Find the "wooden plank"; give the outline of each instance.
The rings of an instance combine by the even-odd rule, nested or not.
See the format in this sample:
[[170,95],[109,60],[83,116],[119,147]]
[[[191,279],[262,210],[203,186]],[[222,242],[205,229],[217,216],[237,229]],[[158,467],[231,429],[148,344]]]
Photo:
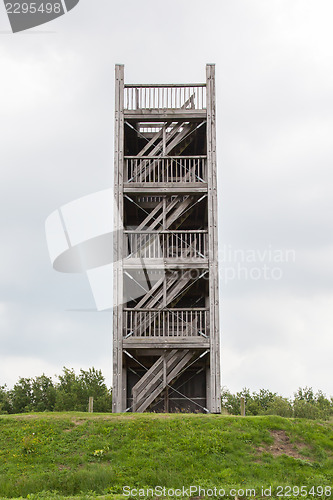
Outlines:
[[[141,309],[141,308],[148,300],[161,286],[164,282],[165,278],[164,276],[159,280],[155,283],[155,284],[147,293],[138,303],[134,308],[135,309]],[[141,267],[142,267],[141,261],[140,263]]]
[[168,228],[180,217],[181,217],[184,212],[193,204],[195,200],[193,196],[188,196],[187,198],[183,200],[166,220],[165,227]]
[[178,120],[195,121],[203,119],[206,117],[206,110],[196,109],[195,110],[187,108],[181,108],[177,109],[146,109],[128,110],[124,110],[124,115],[127,120],[135,120],[139,119],[142,121],[174,121]]
[[187,350],[182,350],[182,355],[181,359],[178,359],[177,362],[176,366],[170,371],[167,377],[167,383],[168,385],[175,379],[182,369],[184,369],[186,366],[193,358],[196,354],[196,351]]
[[[208,265],[208,259],[197,258],[186,259],[186,262],[177,261],[177,259],[171,258],[164,259],[160,258],[155,259],[144,259],[144,269],[175,270],[198,269],[207,269]],[[124,261],[123,268],[129,270],[142,269],[142,260],[140,259],[130,258]]]
[[171,125],[171,122],[166,122],[162,127],[160,131],[158,131],[146,145],[142,149],[135,158],[141,157],[144,156],[147,151],[153,146],[156,141],[157,140],[162,138],[166,128],[167,127]]
[[[167,309],[170,311],[177,313],[177,312],[188,311],[192,311],[196,312],[203,311],[208,311],[208,309],[201,307],[194,307],[192,308],[177,308]],[[159,312],[160,310],[161,309],[144,308],[140,308],[140,311],[145,312],[151,311],[155,311]],[[124,311],[129,312],[135,310],[132,308],[124,308]]]
[[[147,395],[155,391],[158,386],[162,386],[163,386],[163,377],[164,366],[167,362],[167,357],[172,356],[178,352],[177,350],[174,350],[169,353],[164,352],[152,366],[141,378],[134,386],[132,390],[133,396],[133,407],[135,407],[135,411],[140,411],[139,408],[140,406],[144,405],[147,399]],[[159,390],[163,390],[163,387],[162,388]],[[149,404],[145,407],[149,406]]]
[[220,347],[219,314],[218,279],[218,241],[217,214],[218,210],[217,203],[216,140],[215,105],[215,65],[209,63],[206,67],[207,88],[207,157],[208,179],[208,227],[209,253],[210,257],[209,264],[209,291],[210,313],[210,341],[211,345],[210,352],[210,406],[209,410],[213,413],[221,413],[221,393],[220,370]]
[[122,266],[123,250],[123,234],[122,236],[123,224],[122,218],[123,212],[123,138],[124,118],[123,111],[124,79],[124,65],[116,65],[115,70],[115,146],[114,169],[114,195],[115,199],[114,222],[114,295],[113,326],[113,412],[119,412],[123,411],[123,398],[124,388],[122,344],[123,331],[122,320],[123,284]]
[[[156,213],[154,209],[152,212],[136,229],[138,231],[142,230],[144,228],[150,223],[149,228],[152,229],[159,225],[159,224],[163,225],[163,219],[165,216],[164,212],[163,212],[163,199],[158,205],[159,209]],[[178,200],[176,199],[172,201],[166,206],[166,211],[167,213],[177,206],[178,202]],[[159,215],[156,215],[161,209],[162,211]],[[152,214],[153,212],[155,212],[153,217]]]
[[160,210],[163,210],[163,201],[161,201],[147,216],[141,224],[140,223],[136,229],[138,231],[150,226],[149,225],[150,221],[156,220],[155,219],[157,215]]
[[125,84],[125,88],[172,88],[201,87],[205,87],[207,83],[189,83],[169,84],[165,84],[161,83],[163,84]]
[[124,183],[124,192],[128,194],[134,194],[161,195],[161,193],[166,194],[180,194],[207,193],[208,189],[207,183],[166,183],[135,183],[135,187],[133,183]]
[[[183,230],[172,230],[168,229],[158,230],[153,230],[145,229],[141,231],[136,229],[132,229],[130,230],[124,230],[124,234],[133,234],[140,233],[157,235],[164,234],[178,234],[180,235],[185,233],[185,231]],[[196,234],[208,234],[208,231],[204,229],[202,230],[194,230],[192,229],[188,232]]]
[[162,354],[156,361],[145,373],[135,385],[132,389],[133,399],[133,406],[134,406],[133,410],[136,411],[136,407],[138,406],[140,399],[142,399],[142,394],[146,389],[148,387],[150,391],[152,387],[160,375],[163,364],[164,359]]
[[132,337],[123,340],[123,344],[124,348],[129,349],[134,349],[143,350],[140,352],[145,352],[146,349],[171,349],[175,348],[184,349],[197,349],[199,348],[206,349],[210,347],[210,340],[203,337],[184,337],[180,336],[178,337],[170,337],[163,339],[161,337],[157,338],[150,338],[146,337],[138,338],[132,338]]
[[[174,156],[170,155],[166,156],[162,155],[160,156],[151,156],[147,157],[147,156],[144,158],[157,159],[172,159],[176,160],[179,159],[179,156]],[[207,159],[207,155],[183,155],[182,154],[181,159]],[[127,155],[123,158],[126,159],[135,159],[138,157],[136,156]]]

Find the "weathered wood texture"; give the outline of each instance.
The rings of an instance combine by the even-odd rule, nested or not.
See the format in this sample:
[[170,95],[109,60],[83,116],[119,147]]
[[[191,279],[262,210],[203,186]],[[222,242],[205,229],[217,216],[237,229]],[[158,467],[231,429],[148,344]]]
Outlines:
[[[206,66],[206,84],[170,84],[146,85],[124,84],[124,66],[116,65],[116,78],[114,188],[115,198],[114,233],[113,393],[113,412],[149,411],[150,405],[163,403],[165,412],[169,407],[169,392],[174,392],[173,384],[180,375],[191,395],[196,394],[196,388],[186,380],[186,373],[192,374],[190,367],[200,359],[198,373],[204,372],[197,395],[200,400],[206,390],[205,403],[192,405],[193,411],[220,412],[220,350],[218,300],[216,144],[215,134],[215,66],[210,64]],[[130,374],[133,382],[133,366],[140,370],[141,378],[129,387],[126,381]],[[126,289],[129,282],[140,291],[136,295]],[[178,391],[177,398],[190,401],[189,396]],[[125,408],[128,401],[134,402],[130,408]],[[156,277],[151,283],[150,276]]]
[[210,261],[209,266],[209,274],[210,278],[209,285],[210,313],[210,328],[211,332],[210,339],[211,343],[210,358],[210,393],[211,397],[210,410],[213,413],[221,413],[221,393],[220,370],[220,340],[219,317],[218,273],[218,232],[217,219],[218,215],[217,196],[216,132],[215,101],[215,65],[209,63],[206,67],[207,88],[207,152],[208,174],[208,225]]
[[124,87],[124,65],[117,65],[115,69],[115,130],[114,179],[114,287],[113,333],[113,412],[123,412],[123,387],[124,389],[123,372],[122,334],[123,326],[123,316],[122,312],[123,302],[123,270],[122,266],[123,256],[123,161],[124,127],[123,99]]

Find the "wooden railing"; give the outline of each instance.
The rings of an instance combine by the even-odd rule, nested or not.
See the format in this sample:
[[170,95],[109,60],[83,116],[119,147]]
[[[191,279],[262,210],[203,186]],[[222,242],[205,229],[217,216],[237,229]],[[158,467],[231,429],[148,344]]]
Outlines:
[[124,234],[127,241],[125,247],[128,249],[127,258],[132,258],[155,259],[161,258],[172,259],[206,259],[208,254],[208,232],[203,230],[185,232],[181,231],[130,231],[126,230]]
[[126,156],[124,160],[125,162],[125,178],[127,183],[150,183],[154,182],[177,183],[203,183],[207,182],[206,165],[206,156],[188,156],[184,157],[164,156],[152,156],[148,157]]
[[124,309],[124,330],[123,334],[125,338],[138,337],[196,337],[209,338],[209,327],[208,322],[209,320],[208,309],[201,308],[189,309],[142,309],[138,310],[130,309]]
[[206,109],[206,84],[172,84],[168,85],[162,84],[144,85],[134,85],[126,84],[124,90],[124,109],[132,111],[142,109],[184,109],[201,110]]

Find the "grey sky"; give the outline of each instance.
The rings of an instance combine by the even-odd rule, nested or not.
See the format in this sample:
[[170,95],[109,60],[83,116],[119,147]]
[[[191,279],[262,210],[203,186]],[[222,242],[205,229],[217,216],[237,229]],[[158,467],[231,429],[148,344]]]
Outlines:
[[[64,17],[25,33],[11,35],[4,7],[0,7],[0,136],[1,140],[0,191],[0,384],[12,385],[20,376],[61,373],[62,366],[78,368],[101,367],[109,384],[111,380],[111,313],[69,311],[75,309],[94,309],[94,300],[85,276],[55,273],[51,268],[44,233],[44,222],[48,215],[62,205],[83,196],[112,186],[113,152],[114,64],[124,62],[126,82],[204,82],[206,62],[216,62],[217,92],[220,234],[220,250],[238,251],[293,250],[296,259],[278,265],[282,273],[282,279],[246,279],[244,269],[238,278],[225,283],[225,266],[237,271],[240,261],[222,263],[221,298],[222,368],[223,384],[234,391],[246,386],[254,390],[265,387],[289,396],[299,386],[310,385],[332,395],[333,308],[332,223],[333,95],[332,28],[333,4],[328,0],[224,0],[138,1],[81,0],[77,7]],[[258,261],[245,264],[248,272],[264,264]],[[270,269],[277,265],[264,259]]]

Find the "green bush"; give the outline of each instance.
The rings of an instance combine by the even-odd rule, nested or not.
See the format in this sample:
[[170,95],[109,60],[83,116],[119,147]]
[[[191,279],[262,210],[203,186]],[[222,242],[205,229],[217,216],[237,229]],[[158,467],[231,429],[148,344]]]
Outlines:
[[284,417],[290,417],[312,419],[321,419],[328,420],[333,413],[333,397],[329,400],[320,390],[315,394],[312,388],[299,388],[294,395],[294,399],[291,401],[268,390],[264,389],[251,393],[249,389],[245,388],[241,391],[233,395],[227,388],[223,388],[221,397],[222,403],[222,409],[232,415],[240,415],[240,398],[244,396],[246,405],[246,416],[266,415],[276,415]]
[[4,414],[11,413],[11,405],[9,396],[8,391],[6,385],[2,386],[0,386],[0,414]]
[[94,368],[87,370],[80,370],[79,375],[76,375],[73,369],[69,369],[64,367],[63,372],[58,378],[60,382],[54,383],[52,379],[44,374],[38,377],[32,378],[20,378],[11,390],[8,390],[6,386],[0,386],[0,414],[9,413],[14,413],[54,411],[87,411],[89,398],[91,395],[94,399],[94,411],[99,412],[108,412],[112,411],[112,394],[111,389],[108,389],[101,371]]
[[32,382],[30,378],[20,378],[18,382],[16,383],[11,391],[9,391],[9,396],[11,403],[11,408],[13,413],[22,413],[26,412],[33,411],[32,396]]
[[294,413],[294,417],[298,418],[317,419],[323,419],[327,420],[333,413],[333,401],[328,399],[320,390],[315,394],[312,388],[305,387],[304,389],[300,388],[298,390],[294,395],[294,402],[293,407]]
[[273,401],[270,402],[267,407],[266,414],[269,415],[276,415],[284,417],[292,417],[293,415],[293,409],[292,405],[288,399],[281,396],[276,396]]
[[224,388],[222,392],[222,406],[229,414],[234,415],[240,415],[240,398],[243,397],[245,398],[246,408],[246,414],[250,416],[255,416],[261,414],[265,414],[267,410],[269,404],[273,401],[276,396],[276,393],[273,393],[268,390],[264,389],[260,389],[258,393],[254,392],[253,391],[252,395],[249,389],[245,388],[241,391],[236,393],[236,395],[230,393],[228,389]]
[[79,375],[76,375],[73,369],[68,369],[64,367],[63,374],[58,377],[60,382],[57,387],[55,411],[87,411],[89,397],[94,397],[94,411],[101,412],[107,412],[112,411],[112,401],[111,392],[107,388],[101,370],[97,370],[93,367],[87,371],[81,369]]

